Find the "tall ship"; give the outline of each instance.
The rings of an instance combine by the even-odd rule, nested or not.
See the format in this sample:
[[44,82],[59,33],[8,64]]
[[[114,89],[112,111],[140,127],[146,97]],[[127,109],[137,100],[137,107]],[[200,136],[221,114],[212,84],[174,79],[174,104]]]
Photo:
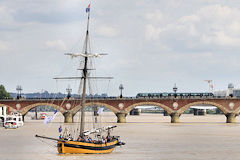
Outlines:
[[77,153],[90,153],[94,154],[105,153],[111,153],[116,146],[120,146],[126,144],[121,141],[119,136],[112,136],[111,133],[112,130],[118,126],[114,126],[98,127],[99,128],[94,127],[91,129],[85,130],[85,126],[86,122],[85,123],[86,115],[85,117],[86,90],[89,79],[96,78],[104,78],[102,77],[90,77],[90,70],[93,70],[89,66],[89,61],[91,58],[95,58],[106,54],[94,54],[89,52],[89,33],[90,11],[90,3],[86,9],[86,10],[88,15],[86,32],[84,44],[84,49],[83,53],[67,53],[64,55],[68,55],[74,58],[83,58],[83,68],[80,69],[82,72],[80,77],[72,77],[54,78],[57,79],[79,79],[81,80],[79,88],[82,88],[80,93],[81,97],[81,106],[82,106],[80,115],[81,115],[79,124],[78,125],[79,127],[73,132],[78,134],[78,136],[72,137],[73,134],[69,134],[69,132],[65,130],[62,135],[59,136],[59,138],[55,138],[37,135],[35,135],[36,137],[56,141],[57,145],[57,149],[59,153],[67,154],[68,153],[72,154]]

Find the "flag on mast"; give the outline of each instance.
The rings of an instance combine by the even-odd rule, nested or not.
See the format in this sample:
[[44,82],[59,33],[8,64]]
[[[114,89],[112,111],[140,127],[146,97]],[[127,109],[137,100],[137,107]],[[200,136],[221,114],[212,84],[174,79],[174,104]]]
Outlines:
[[86,9],[86,13],[90,12],[90,3]]
[[58,111],[57,109],[52,116],[46,116],[46,118],[44,120],[44,124],[48,124],[49,123],[55,118]]
[[97,113],[97,114],[101,114],[103,112],[104,108],[99,108],[98,112]]

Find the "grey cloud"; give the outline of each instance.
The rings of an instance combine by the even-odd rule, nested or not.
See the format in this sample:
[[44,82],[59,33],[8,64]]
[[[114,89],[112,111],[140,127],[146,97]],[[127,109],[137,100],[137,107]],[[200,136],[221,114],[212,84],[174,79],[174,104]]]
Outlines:
[[57,11],[51,11],[46,13],[42,12],[28,11],[24,10],[20,10],[15,13],[14,18],[17,21],[22,23],[29,22],[33,22],[46,23],[50,24],[52,23],[61,24],[68,23],[76,21],[79,21],[79,12],[75,11],[69,11],[72,13],[67,12]]
[[238,8],[231,8],[227,6],[215,5],[211,5],[202,8],[192,14],[187,16],[183,16],[178,19],[173,23],[168,24],[162,27],[152,26],[152,34],[150,29],[147,34],[152,36],[152,40],[157,38],[171,48],[175,50],[185,51],[190,52],[214,51],[219,51],[227,48],[232,51],[236,51],[240,49],[238,45],[240,38],[240,36],[232,33],[234,30],[228,27],[232,24],[236,24],[234,28],[237,28],[239,19],[240,11]]

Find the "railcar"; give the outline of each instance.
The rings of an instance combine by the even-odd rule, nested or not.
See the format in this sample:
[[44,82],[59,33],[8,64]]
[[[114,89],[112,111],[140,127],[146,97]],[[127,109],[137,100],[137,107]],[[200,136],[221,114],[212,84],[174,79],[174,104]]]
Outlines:
[[213,97],[214,95],[213,93],[207,92],[191,93],[171,93],[164,92],[160,93],[138,93],[136,96],[136,98],[157,98],[172,97]]

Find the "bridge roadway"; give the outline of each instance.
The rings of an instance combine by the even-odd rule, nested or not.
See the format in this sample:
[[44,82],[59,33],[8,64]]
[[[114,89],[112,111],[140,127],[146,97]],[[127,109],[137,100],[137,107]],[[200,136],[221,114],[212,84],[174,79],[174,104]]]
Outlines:
[[[210,97],[180,97],[150,98],[135,98],[131,97],[119,98],[108,98],[97,98],[87,99],[86,104],[88,106],[103,106],[109,109],[114,112],[117,117],[117,123],[126,123],[126,117],[130,111],[136,107],[136,106],[147,105],[157,106],[163,108],[171,117],[171,123],[179,123],[179,118],[183,112],[187,110],[191,106],[205,104],[215,106],[221,110],[225,114],[227,123],[235,123],[235,117],[239,115],[240,109],[240,98],[232,98],[228,97],[224,98]],[[65,98],[63,99],[10,99],[0,100],[0,106],[6,106],[12,109],[10,111],[18,111],[24,116],[32,109],[38,106],[50,106],[58,110],[63,114],[65,123],[72,123],[74,115],[81,109],[81,99],[69,99]]]

